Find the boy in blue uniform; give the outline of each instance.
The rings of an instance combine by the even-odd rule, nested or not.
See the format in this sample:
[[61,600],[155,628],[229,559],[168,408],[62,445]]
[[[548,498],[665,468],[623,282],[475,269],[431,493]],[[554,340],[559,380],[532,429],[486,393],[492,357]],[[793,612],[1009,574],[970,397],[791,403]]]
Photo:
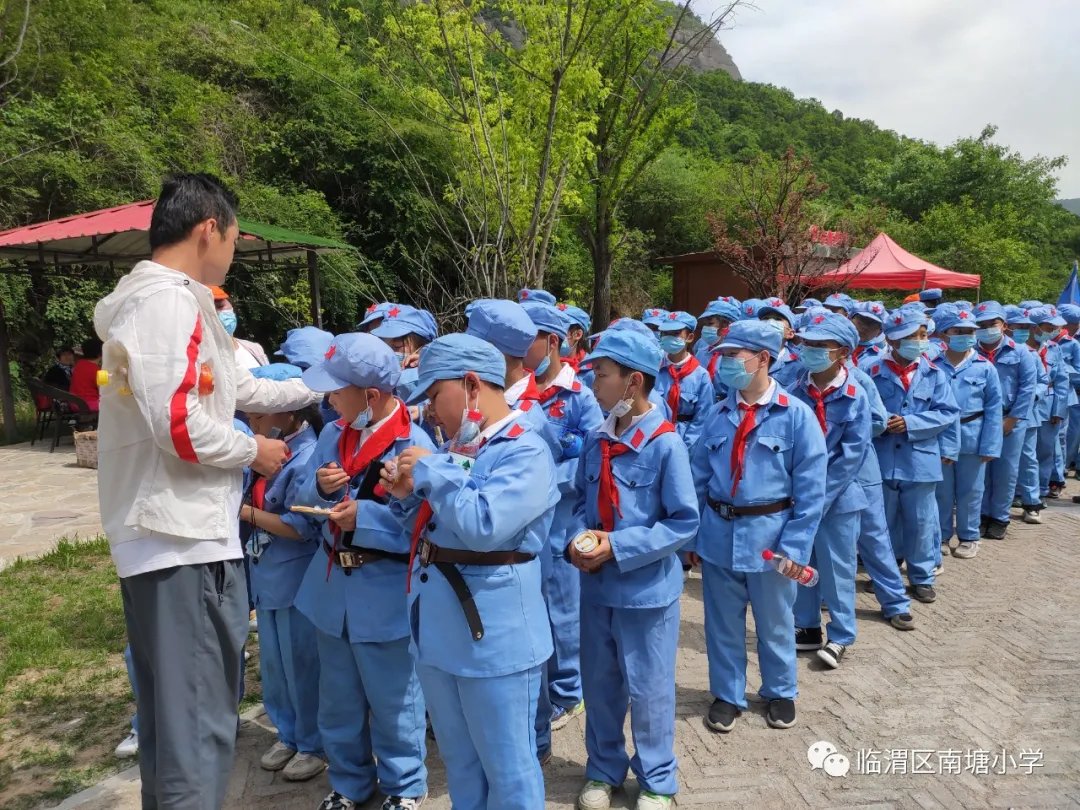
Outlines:
[[660,347],[667,356],[656,378],[656,391],[667,403],[678,433],[689,450],[694,446],[714,399],[713,386],[706,370],[688,349],[697,325],[696,319],[687,312],[674,311],[659,325]]
[[937,486],[942,552],[950,545],[954,525],[959,544],[951,553],[964,560],[977,554],[980,534],[979,521],[983,499],[987,464],[1000,457],[1002,442],[1002,401],[1000,380],[992,364],[976,352],[975,321],[972,313],[942,303],[935,311],[935,320],[947,346],[936,362],[949,378],[960,412],[960,449],[955,464],[942,466],[942,480]]
[[993,364],[998,374],[1002,396],[1002,445],[999,457],[987,465],[981,524],[981,537],[993,539],[1004,539],[1010,519],[1009,508],[1015,493],[1023,442],[1033,406],[1037,374],[1033,354],[1004,334],[1006,315],[1004,308],[995,300],[978,303],[973,312],[977,327],[975,335],[979,354]]
[[645,308],[640,322],[645,324],[654,335],[658,335],[659,326],[667,317],[669,312],[665,309],[655,307]]
[[377,483],[381,465],[409,447],[431,448],[431,441],[411,419],[405,404],[392,395],[400,376],[399,362],[385,342],[369,334],[353,333],[336,337],[322,361],[304,372],[304,381],[313,390],[329,393],[331,403],[342,419],[323,427],[302,492],[303,504],[332,510],[323,525],[321,547],[311,560],[296,598],[296,607],[315,625],[320,664],[319,727],[329,764],[331,791],[321,806],[322,810],[348,810],[367,801],[378,787],[387,795],[382,809],[419,807],[427,792],[424,700],[409,649],[407,615],[403,585],[407,570],[408,539]]
[[396,498],[416,495],[424,501],[415,520],[405,520],[412,533],[409,609],[413,653],[447,776],[452,806],[457,810],[537,810],[544,806],[543,775],[536,754],[535,720],[543,666],[553,653],[551,634],[543,597],[540,555],[546,547],[549,513],[558,501],[554,463],[544,439],[507,405],[502,388],[506,375],[504,357],[490,343],[466,334],[442,335],[422,350],[414,397],[428,397],[435,420],[452,439],[446,449],[435,453],[415,446],[396,459],[396,475],[384,469],[384,482]]
[[[846,360],[857,345],[858,337],[854,326],[843,315],[814,315],[801,331],[800,361],[805,370],[790,388],[791,393],[813,409],[826,443],[828,464],[823,517],[815,536],[810,564],[818,570],[820,579],[817,585],[799,589],[794,608],[796,649],[817,650],[818,657],[830,668],[838,668],[847,649],[856,639],[855,592],[856,552],[861,513],[868,505],[863,489],[858,479],[872,437],[870,405],[866,394],[845,367]],[[828,643],[822,646],[821,602],[829,608]]]
[[541,558],[544,568],[545,591],[555,650],[545,669],[546,687],[539,701],[538,753],[543,761],[550,752],[550,732],[562,727],[583,711],[580,665],[580,578],[564,554],[567,545],[578,530],[574,510],[580,495],[576,482],[578,463],[585,435],[603,422],[603,416],[592,393],[579,382],[572,366],[560,359],[560,345],[566,337],[569,322],[563,312],[549,304],[527,301],[521,304],[537,328],[537,336],[525,359],[526,365],[534,366],[539,406],[547,417],[548,431],[555,434],[560,455],[555,458],[558,489],[560,498],[553,517],[547,546]]
[[407,305],[396,305],[385,311],[382,321],[369,333],[384,341],[394,352],[402,369],[396,393],[400,398],[408,398],[416,378],[416,366],[407,364],[406,360],[437,336],[437,326],[430,312]]
[[704,591],[705,623],[711,691],[715,699],[704,722],[713,730],[729,732],[746,703],[746,606],[753,608],[762,676],[760,696],[769,702],[767,721],[773,728],[788,728],[796,723],[797,675],[793,613],[797,584],[772,570],[760,555],[768,548],[803,565],[809,561],[826,496],[827,461],[825,440],[812,410],[786,393],[768,375],[768,362],[781,351],[780,332],[761,321],[751,320],[733,324],[720,347],[723,355],[717,376],[730,392],[714,409],[690,460],[702,522],[691,557],[701,567]]
[[934,578],[940,531],[935,498],[936,484],[942,479],[941,464],[954,460],[958,448],[948,441],[949,431],[955,434],[959,411],[946,375],[923,356],[928,347],[926,319],[917,308],[895,310],[886,320],[885,333],[890,350],[878,358],[866,358],[861,365],[874,382],[889,415],[886,432],[874,439],[882,474],[886,515],[896,557],[906,560],[908,579],[919,602],[936,601]]
[[711,380],[714,376],[715,371],[714,350],[732,323],[741,319],[740,302],[731,296],[722,296],[710,303],[698,320],[700,328],[700,337],[694,346],[693,351],[699,362],[708,372]]
[[795,316],[788,307],[777,299],[772,299],[772,303],[768,303],[759,310],[758,318],[776,329],[781,335],[782,343],[780,352],[771,364],[769,374],[787,390],[793,385],[801,369],[798,363],[798,355],[790,349],[790,342],[794,337]]
[[[290,506],[303,504],[301,490],[317,440],[316,430],[307,422],[304,411],[279,414],[247,413],[252,432],[268,437],[273,429],[279,431],[291,453],[282,470],[271,478],[257,477],[251,487],[248,502],[241,508],[240,517],[252,527],[246,546],[251,560],[250,571],[251,598],[258,616],[259,656],[264,708],[278,732],[278,739],[260,760],[261,768],[272,771],[281,770],[288,781],[305,781],[326,769],[318,723],[319,693],[319,661],[314,626],[294,605],[299,586],[319,543],[319,528],[303,516],[290,511]],[[300,377],[301,368],[278,363],[276,368],[262,367],[252,369],[253,377],[287,378],[276,372],[283,367],[293,370],[289,377]]]
[[1070,370],[1070,385],[1073,391],[1068,410],[1068,416],[1060,479],[1063,483],[1067,471],[1075,467],[1077,451],[1080,446],[1080,342],[1075,338],[1080,325],[1080,306],[1068,304],[1059,307],[1059,313],[1066,322],[1066,326],[1055,339],[1062,351]]
[[588,313],[579,307],[559,302],[556,307],[563,312],[569,324],[566,337],[560,347],[560,355],[564,363],[572,367],[576,374],[580,369],[581,364],[588,352],[585,337],[591,331],[591,319]]
[[1021,507],[1024,523],[1040,524],[1042,504],[1039,475],[1039,433],[1044,423],[1050,418],[1053,388],[1048,364],[1039,356],[1036,341],[1031,337],[1034,324],[1028,314],[1028,310],[1018,306],[1006,306],[1005,311],[1008,334],[1031,359],[1035,372],[1035,386],[1032,407],[1020,449],[1020,456],[1013,507]]
[[883,304],[877,301],[871,302],[861,302],[857,304],[851,315],[851,319],[859,334],[859,342],[852,356],[853,362],[858,363],[865,357],[875,357],[881,354],[887,347],[884,335],[882,330],[887,313]]
[[[597,374],[594,385],[599,403],[610,413],[601,427],[587,436],[577,474],[579,526],[591,528],[598,542],[593,550],[581,550],[570,544],[565,548],[572,563],[582,571],[582,671],[585,700],[589,708],[586,721],[587,781],[579,796],[578,807],[587,810],[609,808],[612,789],[621,785],[632,768],[641,788],[636,810],[660,810],[671,807],[677,789],[675,753],[675,668],[679,630],[679,601],[683,580],[676,552],[693,537],[698,525],[698,510],[686,451],[671,425],[648,399],[648,391],[660,370],[661,353],[652,341],[628,330],[607,333],[589,356]],[[628,704],[635,751],[633,759],[627,756],[623,731]]]
[[1039,484],[1041,497],[1057,497],[1064,484],[1063,473],[1056,472],[1056,468],[1062,457],[1061,441],[1070,402],[1070,396],[1074,396],[1070,382],[1070,368],[1061,348],[1054,340],[1066,323],[1055,307],[1047,305],[1031,309],[1028,314],[1033,324],[1031,336],[1035,344],[1036,351],[1049,377],[1048,399],[1047,408],[1049,416],[1040,427],[1037,439],[1037,452],[1039,463]]

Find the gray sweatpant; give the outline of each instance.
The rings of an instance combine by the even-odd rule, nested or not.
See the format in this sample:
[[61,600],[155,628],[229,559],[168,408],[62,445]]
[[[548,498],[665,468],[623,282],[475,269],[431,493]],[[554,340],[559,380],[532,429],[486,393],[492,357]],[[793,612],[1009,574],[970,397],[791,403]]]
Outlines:
[[217,810],[222,807],[234,758],[238,719],[237,712],[243,667],[242,650],[248,628],[247,591],[241,559],[222,562],[175,567],[121,579],[124,610],[136,681],[139,728],[139,754],[143,810]]

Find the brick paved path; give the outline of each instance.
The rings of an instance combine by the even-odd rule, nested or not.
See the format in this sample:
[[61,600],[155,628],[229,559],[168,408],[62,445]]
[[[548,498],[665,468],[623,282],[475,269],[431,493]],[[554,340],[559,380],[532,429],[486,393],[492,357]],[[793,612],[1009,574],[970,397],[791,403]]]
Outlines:
[[[1005,542],[985,541],[974,560],[947,558],[936,604],[914,606],[918,630],[903,634],[881,621],[873,595],[862,592],[865,575],[859,573],[859,640],[838,671],[823,670],[811,654],[800,655],[798,725],[787,732],[767,728],[761,707],[743,715],[731,735],[708,732],[700,719],[709,704],[700,579],[691,579],[683,598],[683,625],[679,659],[677,752],[680,760],[680,806],[757,808],[762,807],[1075,807],[1080,805],[1080,630],[1080,566],[1080,508],[1067,501],[1048,510],[1042,528],[1014,523]],[[298,787],[258,769],[258,757],[272,741],[271,732],[254,722],[245,722],[227,807],[314,810],[328,788],[324,776]],[[583,718],[556,733],[554,758],[547,768],[548,808],[571,808],[581,781],[584,761]],[[128,771],[64,805],[85,810],[124,810],[137,807],[137,774]],[[850,758],[852,772],[842,779],[810,768],[806,756],[809,744],[827,739]],[[888,773],[888,750],[903,752],[911,771],[913,748],[928,751],[931,774]],[[437,756],[432,750],[431,800],[424,807],[440,810],[451,807]],[[860,750],[879,750],[863,760],[881,763],[882,776],[859,772]],[[633,807],[632,796],[617,793],[613,807]],[[1006,774],[979,774],[981,751],[988,752],[982,766]],[[1021,755],[1023,750],[1041,750],[1041,758]],[[748,680],[756,689],[756,667]]]

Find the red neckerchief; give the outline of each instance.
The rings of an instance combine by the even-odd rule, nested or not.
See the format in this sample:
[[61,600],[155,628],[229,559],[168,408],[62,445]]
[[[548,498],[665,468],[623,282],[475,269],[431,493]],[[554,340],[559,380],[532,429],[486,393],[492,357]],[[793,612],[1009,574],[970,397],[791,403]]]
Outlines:
[[998,352],[1004,344],[1005,340],[1003,337],[995,349],[991,350],[985,349],[982,344],[978,344],[979,353],[986,359],[992,363],[995,363],[995,359]]
[[826,411],[825,398],[838,390],[840,386],[832,386],[821,392],[814,384],[808,382],[807,391],[810,396],[814,401],[815,411],[818,420],[821,426],[823,433],[827,433],[826,418]]
[[1043,347],[1038,350],[1038,354],[1044,366],[1044,370],[1048,372],[1049,370],[1049,365],[1047,359],[1048,346],[1044,344]]
[[563,359],[563,362],[570,366],[574,369],[575,373],[579,371],[581,362],[583,362],[587,354],[583,349],[579,349],[569,356]]
[[668,365],[667,370],[672,378],[672,384],[667,395],[667,402],[673,418],[677,418],[679,412],[678,409],[681,390],[681,381],[701,365],[696,358],[692,354],[681,366]]
[[731,497],[734,498],[744,472],[745,456],[745,450],[749,434],[756,425],[756,413],[763,405],[759,404],[749,405],[740,402],[737,407],[744,413],[734,438],[730,463],[732,475],[732,482]]
[[251,502],[254,507],[261,510],[264,506],[265,500],[265,495],[267,487],[267,479],[262,476],[258,476],[252,486],[251,493]]
[[[399,399],[397,411],[381,425],[361,444],[361,431],[349,426],[344,427],[338,441],[338,456],[342,469],[352,479],[365,470],[372,461],[382,456],[396,440],[408,436],[411,428],[411,421],[408,408]],[[333,551],[337,550],[341,534],[341,528],[331,521],[330,528],[334,540]],[[331,554],[327,569],[327,579],[329,579],[334,560]],[[347,502],[350,498],[347,490],[342,502]]]
[[1062,327],[1060,332],[1053,338],[1053,342],[1057,343],[1060,345],[1068,340],[1072,339],[1068,332],[1066,327]]
[[[602,529],[607,532],[614,531],[614,517],[615,513],[622,517],[619,501],[619,494],[612,471],[611,459],[628,452],[633,448],[616,440],[601,438],[599,442],[601,454],[597,507]],[[663,434],[675,431],[674,426],[665,420],[650,437],[650,441]]]
[[411,576],[416,555],[420,539],[425,526],[433,515],[433,510],[428,500],[424,500],[419,507],[411,538],[407,577],[407,593],[411,593]]
[[559,394],[564,389],[554,384],[551,384],[543,391],[538,394],[537,399],[540,405],[545,405]]
[[909,390],[911,381],[911,375],[917,370],[918,364],[918,360],[911,362],[907,367],[902,367],[892,359],[885,359],[884,363],[900,380],[905,390]]
[[528,382],[525,389],[519,399],[519,402],[528,401],[538,401],[540,397],[539,391],[536,385],[535,375],[532,371],[528,371]]

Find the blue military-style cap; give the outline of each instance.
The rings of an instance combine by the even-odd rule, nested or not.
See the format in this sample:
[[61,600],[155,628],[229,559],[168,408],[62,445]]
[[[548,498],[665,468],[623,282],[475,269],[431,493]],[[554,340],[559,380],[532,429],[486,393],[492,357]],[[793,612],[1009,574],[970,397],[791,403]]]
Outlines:
[[782,303],[778,304],[768,304],[760,308],[758,312],[758,318],[763,319],[767,315],[779,315],[785,319],[790,326],[794,327],[796,319],[795,315],[787,305]]
[[839,308],[850,314],[854,308],[856,303],[852,297],[844,293],[833,293],[824,300],[823,305],[827,308]]
[[952,302],[958,309],[964,310],[969,312],[973,312],[975,306],[969,301],[962,300],[958,301]]
[[895,310],[887,317],[883,326],[884,332],[888,339],[896,340],[908,337],[921,327],[927,325],[927,319],[923,311],[914,307],[902,307]]
[[501,388],[505,387],[506,365],[503,353],[489,341],[470,334],[454,333],[438,337],[420,350],[416,381],[412,384],[407,403],[416,404],[427,398],[427,392],[437,381],[463,379],[467,373],[473,372],[482,380]]
[[364,327],[371,323],[384,317],[384,313],[396,304],[390,302],[372,303],[366,310],[364,317],[357,326],[357,328]]
[[661,365],[663,353],[651,334],[647,336],[631,329],[609,329],[601,333],[590,354],[584,360],[590,363],[600,358],[607,358],[625,367],[636,370],[654,377],[658,375]]
[[950,304],[942,304],[937,307],[934,314],[934,319],[938,331],[942,333],[951,328],[959,328],[975,330],[977,326],[973,313]]
[[850,314],[854,316],[859,316],[874,321],[880,325],[883,325],[888,313],[883,303],[879,301],[867,301],[858,303]]
[[575,325],[579,326],[587,333],[591,330],[591,316],[583,309],[577,306],[560,303],[556,305],[566,316],[571,326]]
[[818,341],[834,341],[853,351],[859,343],[859,335],[851,321],[842,315],[826,310],[825,313],[811,315],[798,334],[803,340]]
[[267,379],[277,381],[282,381],[301,378],[303,374],[303,369],[298,366],[291,363],[273,363],[249,369],[252,376],[259,379]]
[[1032,322],[1037,325],[1048,324],[1059,327],[1065,327],[1066,321],[1055,306],[1051,305],[1043,305],[1029,310],[1028,315]]
[[991,300],[981,302],[974,307],[974,315],[977,323],[980,323],[993,320],[999,320],[1006,321],[1007,319],[1005,310],[999,302]]
[[660,323],[658,327],[660,332],[672,332],[687,329],[692,332],[696,330],[697,326],[697,319],[689,313],[684,311],[670,311],[667,315]]
[[288,362],[304,369],[322,360],[334,337],[331,333],[313,326],[306,326],[289,330],[284,341],[280,345],[275,354],[285,357]]
[[822,303],[820,300],[812,297],[808,297],[803,299],[798,305],[792,308],[795,311],[799,311],[800,313],[814,307],[821,307]]
[[565,313],[553,305],[533,300],[525,300],[521,305],[539,332],[543,332],[557,335],[561,338],[565,338],[571,324]]
[[437,329],[433,316],[427,311],[407,305],[395,305],[385,311],[382,322],[370,332],[377,337],[388,339],[402,338],[409,334],[415,334],[427,341],[433,340],[437,335]]
[[375,388],[381,391],[392,391],[397,385],[400,375],[400,364],[395,354],[383,340],[366,333],[347,333],[335,337],[325,353],[323,358],[303,372],[303,381],[313,391],[321,393],[336,391],[351,385],[362,388]]
[[529,315],[519,303],[501,299],[480,299],[469,304],[464,311],[468,322],[465,333],[489,342],[505,355],[516,358],[524,358],[536,337],[537,329]]
[[1033,309],[1039,307],[1044,306],[1044,303],[1038,300],[1033,299],[1030,299],[1019,302],[1018,306],[1023,309]]
[[1067,324],[1072,323],[1080,323],[1080,306],[1072,304],[1064,304],[1058,308],[1060,314]]
[[765,305],[763,299],[753,298],[744,299],[740,306],[740,319],[744,320],[751,319],[756,320],[760,309]]
[[762,321],[755,320],[741,320],[731,325],[718,348],[722,350],[728,348],[743,348],[755,351],[767,350],[770,356],[775,359],[781,350],[782,342],[782,336],[778,330]]
[[644,310],[641,320],[644,324],[658,327],[663,320],[667,317],[668,313],[666,309],[654,307],[649,307]]
[[698,319],[703,319],[707,317],[718,317],[733,322],[741,318],[740,301],[730,296],[723,296],[710,302],[702,314]]
[[937,288],[929,288],[919,292],[919,300],[928,304],[932,304],[942,299],[943,293],[941,289]]
[[518,302],[522,303],[526,301],[536,301],[552,305],[556,305],[556,297],[551,293],[542,289],[534,289],[524,288],[518,291]]
[[1011,326],[1035,326],[1034,322],[1030,317],[1030,310],[1024,308],[1020,306],[1010,305],[1006,305],[1004,309],[1006,323]]
[[655,342],[656,339],[654,333],[641,321],[626,317],[614,319],[608,326],[607,329],[588,337],[593,340],[608,331],[633,331],[649,338]]

